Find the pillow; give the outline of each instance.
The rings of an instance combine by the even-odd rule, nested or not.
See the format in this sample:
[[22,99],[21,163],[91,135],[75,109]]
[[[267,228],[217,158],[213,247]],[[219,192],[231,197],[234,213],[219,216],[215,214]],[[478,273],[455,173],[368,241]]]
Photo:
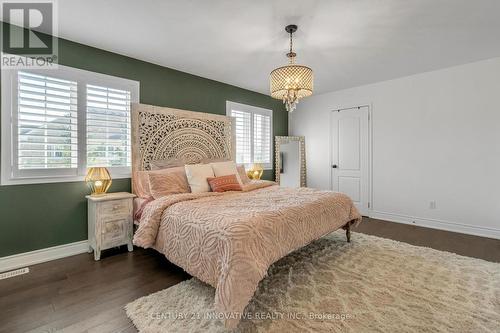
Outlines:
[[238,165],[237,168],[238,174],[240,178],[241,182],[243,185],[249,183],[251,180],[248,178],[244,165]]
[[171,158],[173,159],[168,159],[152,161],[150,163],[151,170],[158,170],[175,167],[183,167],[185,163],[181,159],[175,158]]
[[210,192],[210,187],[207,181],[207,178],[214,177],[214,173],[211,165],[207,164],[196,164],[192,165],[185,165],[185,171],[190,188],[192,193]]
[[225,161],[227,162],[222,162],[210,163],[211,166],[213,170],[215,177],[218,177],[230,175],[235,175],[239,183],[242,184],[236,165],[236,163],[232,161]]
[[233,174],[234,175],[228,175],[217,177],[212,178],[208,178],[207,180],[213,192],[237,191],[242,191],[242,188],[240,183],[237,178],[237,175]]
[[149,173],[149,184],[151,195],[154,199],[174,194],[185,193],[189,193],[190,191],[189,185],[187,179],[185,170],[181,167],[175,167],[177,168],[172,168],[155,171]]
[[149,178],[148,174],[152,171],[135,171],[132,176],[132,185],[134,194],[135,194],[140,198],[150,198],[152,197],[150,192],[149,183]]
[[[173,167],[175,168],[170,168],[158,170],[150,171],[135,171],[133,174],[132,181],[133,191],[138,197],[143,198],[153,198],[150,188],[150,184],[149,175],[153,173],[175,172],[179,172],[185,173],[184,167]],[[188,191],[189,193],[189,185],[185,185],[187,186]],[[187,184],[187,178],[185,183]]]

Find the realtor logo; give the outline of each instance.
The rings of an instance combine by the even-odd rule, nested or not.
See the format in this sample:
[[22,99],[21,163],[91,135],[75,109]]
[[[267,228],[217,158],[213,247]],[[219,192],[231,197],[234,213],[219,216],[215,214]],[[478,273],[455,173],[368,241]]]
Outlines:
[[53,37],[56,33],[55,28],[55,5],[54,1],[39,1],[35,2],[17,1],[2,1],[2,43],[1,47],[2,51],[2,57],[1,61],[2,69],[14,68],[18,69],[23,68],[41,68],[54,67],[57,59],[57,40]]

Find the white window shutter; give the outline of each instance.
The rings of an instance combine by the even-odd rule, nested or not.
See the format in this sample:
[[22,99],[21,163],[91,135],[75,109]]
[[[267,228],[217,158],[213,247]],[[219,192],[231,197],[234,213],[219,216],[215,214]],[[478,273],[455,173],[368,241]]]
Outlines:
[[228,101],[226,103],[226,114],[231,117],[235,118],[234,130],[236,139],[236,162],[240,164],[247,164],[258,163],[262,164],[265,169],[272,169],[272,110],[262,108]]
[[252,163],[252,143],[251,138],[252,114],[248,112],[241,111],[235,110],[231,110],[231,116],[235,118],[234,129],[236,138],[236,163],[243,164],[247,164]]
[[139,102],[139,82],[60,65],[53,69],[26,69],[2,71],[1,81],[2,95],[1,134],[0,185],[8,185],[73,181],[82,181],[89,166],[104,166],[110,168],[111,174],[115,178],[130,177],[131,165],[131,102]]
[[253,119],[254,123],[253,128],[254,136],[253,134],[254,146],[254,163],[269,164],[271,163],[271,117],[266,115],[258,114],[257,113],[253,115]]
[[52,77],[39,75],[18,71],[17,111],[16,126],[14,134],[18,139],[14,150],[16,167],[15,168],[19,173],[45,169],[77,169],[78,164],[77,129],[77,83]]
[[127,91],[87,84],[87,115],[86,119],[87,131],[86,143],[87,147],[87,167],[101,166],[110,168],[127,167],[131,167],[131,120],[130,113],[131,93]]

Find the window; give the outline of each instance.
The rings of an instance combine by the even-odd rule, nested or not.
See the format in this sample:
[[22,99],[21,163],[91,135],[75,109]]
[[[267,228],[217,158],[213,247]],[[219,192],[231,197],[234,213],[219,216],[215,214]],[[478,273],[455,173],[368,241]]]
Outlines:
[[77,82],[64,80],[22,72],[18,72],[18,79],[17,96],[18,108],[14,122],[15,126],[13,136],[17,138],[15,144],[17,153],[14,163],[17,175],[29,174],[29,171],[44,169],[77,169]]
[[87,85],[87,140],[86,144],[87,148],[87,167],[100,166],[104,166],[110,168],[131,166],[131,136],[130,103],[130,92],[126,91],[91,85]]
[[272,110],[231,102],[228,101],[226,107],[227,115],[234,118],[234,128],[236,139],[236,163],[247,164],[258,163],[262,164],[265,169],[272,169]]
[[246,164],[252,163],[252,137],[251,128],[252,114],[246,112],[235,110],[231,110],[231,112],[229,115],[235,118],[234,128],[236,140],[236,162]]
[[97,166],[107,166],[114,178],[130,177],[131,165],[131,102],[138,102],[139,82],[137,82],[59,65],[57,69],[2,70],[2,145],[1,185],[39,183],[82,180],[88,167]]

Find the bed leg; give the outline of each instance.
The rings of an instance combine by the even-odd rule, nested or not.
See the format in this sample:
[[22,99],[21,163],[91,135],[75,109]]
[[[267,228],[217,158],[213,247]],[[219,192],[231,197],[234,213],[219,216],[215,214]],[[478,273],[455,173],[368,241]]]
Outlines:
[[350,243],[351,239],[351,233],[350,226],[351,222],[348,222],[346,225],[346,234],[347,242]]

